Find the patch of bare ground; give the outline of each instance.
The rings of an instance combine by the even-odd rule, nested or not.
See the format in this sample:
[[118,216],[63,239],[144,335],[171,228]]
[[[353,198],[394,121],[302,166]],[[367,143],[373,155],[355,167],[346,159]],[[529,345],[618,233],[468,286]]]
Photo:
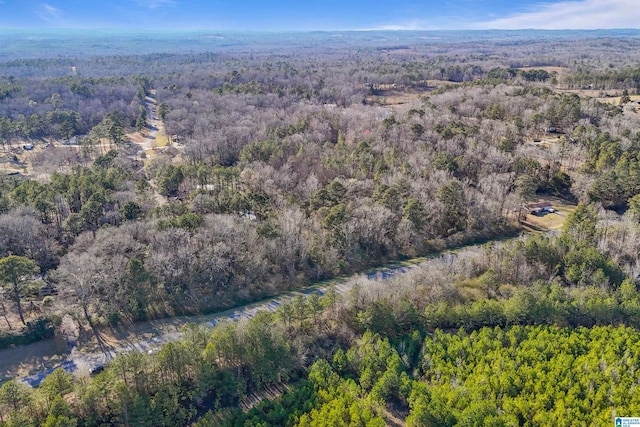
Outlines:
[[563,135],[556,133],[545,133],[537,136],[532,136],[525,138],[522,145],[517,148],[517,154],[537,161],[542,165],[560,164],[560,170],[569,174],[578,170],[585,162],[584,154],[579,147],[572,144],[562,144]]
[[426,80],[420,83],[425,86],[417,87],[399,87],[394,84],[386,84],[376,85],[376,94],[370,95],[366,98],[367,103],[384,106],[398,106],[406,104],[428,94],[434,90],[446,85],[459,85],[460,83],[453,82],[442,80]]
[[[600,102],[612,105],[619,106],[623,91],[614,89],[607,90],[591,89],[568,89],[556,88],[555,91],[562,93],[569,93],[576,94],[581,97],[588,98],[593,98]],[[640,114],[640,95],[629,95],[630,102],[624,106],[624,111],[631,113]]]
[[136,144],[142,144],[146,141],[147,137],[140,132],[134,132],[126,134],[126,137],[131,143]]
[[367,97],[367,103],[372,104],[386,106],[400,106],[411,102],[428,93],[431,89],[426,89],[424,90],[408,90],[404,91],[396,90],[383,91],[376,95],[371,95]]
[[290,388],[287,384],[273,384],[266,387],[258,392],[253,393],[243,398],[240,402],[240,408],[245,412],[257,406],[261,402],[266,399],[272,400],[277,398],[281,396],[284,392]]
[[14,348],[0,349],[0,358],[2,362],[3,369],[0,373],[0,380],[24,376],[49,368],[59,364],[68,357],[69,351],[68,344],[61,335],[57,335],[52,338],[27,345]]
[[404,419],[409,415],[408,414],[397,412],[399,411],[392,411],[386,410],[382,415],[385,422],[386,426],[393,427],[404,427],[405,425]]

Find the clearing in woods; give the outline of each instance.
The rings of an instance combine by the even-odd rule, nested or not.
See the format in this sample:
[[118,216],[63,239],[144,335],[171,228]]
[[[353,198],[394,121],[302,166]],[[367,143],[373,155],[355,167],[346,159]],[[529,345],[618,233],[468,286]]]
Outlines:
[[533,66],[528,66],[530,67],[521,67],[518,69],[525,71],[538,70],[542,70],[552,74],[554,73],[559,76],[569,73],[569,69],[564,67],[554,66],[541,66],[537,67]]
[[577,205],[565,199],[554,197],[548,197],[543,200],[549,201],[555,212],[545,212],[537,214],[531,214],[523,211],[523,217],[522,224],[525,229],[531,231],[552,231],[561,229],[568,215],[575,211]]

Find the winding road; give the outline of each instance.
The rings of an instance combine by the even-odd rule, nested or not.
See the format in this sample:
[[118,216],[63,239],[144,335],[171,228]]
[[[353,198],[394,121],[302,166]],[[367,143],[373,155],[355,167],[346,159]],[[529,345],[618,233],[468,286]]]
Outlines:
[[[259,302],[237,307],[226,311],[206,316],[186,316],[139,323],[125,327],[121,330],[123,337],[108,342],[102,346],[94,345],[80,347],[74,342],[65,342],[61,337],[10,349],[0,350],[0,372],[8,373],[7,377],[16,376],[11,374],[30,365],[36,372],[30,375],[20,377],[21,381],[34,387],[39,385],[46,376],[58,368],[77,375],[86,375],[91,367],[108,362],[118,353],[131,351],[154,352],[165,343],[177,341],[182,338],[181,327],[189,322],[212,327],[224,320],[235,320],[252,318],[257,312],[265,310],[273,312],[284,302],[298,295],[323,294],[332,286],[338,294],[345,294],[357,284],[364,286],[397,277],[415,269],[427,267],[431,264],[453,263],[463,258],[472,258],[482,254],[481,245],[472,245],[460,249],[442,252],[426,258],[420,258],[401,263],[396,263],[381,267],[364,274],[357,274],[310,286],[297,291],[287,292]],[[48,359],[50,366],[43,365]],[[53,358],[57,353],[58,359]]]
[[[297,291],[284,293],[262,301],[238,307],[212,315],[192,316],[184,316],[125,325],[117,329],[106,329],[101,331],[98,338],[91,340],[83,339],[81,345],[71,339],[65,339],[59,335],[51,339],[23,346],[0,350],[0,380],[17,377],[25,383],[35,387],[39,385],[48,374],[59,368],[77,375],[87,375],[91,367],[106,363],[119,353],[132,351],[153,352],[160,348],[163,344],[180,340],[182,336],[181,327],[189,323],[193,323],[212,327],[224,320],[235,320],[252,318],[257,312],[265,310],[275,312],[282,303],[298,295],[315,293],[324,294],[331,285],[338,294],[345,294],[359,283],[363,285],[384,281],[404,274],[417,268],[427,268],[434,263],[444,263],[451,264],[463,258],[472,258],[482,255],[481,245],[470,245],[458,249],[440,252],[425,258],[419,258],[401,263],[394,263],[376,269],[366,274],[357,274],[313,285]],[[156,112],[155,99],[150,95],[146,100],[150,132],[141,147],[144,151],[152,149],[154,140],[159,129],[159,122]],[[512,239],[512,237],[494,239],[500,241]]]

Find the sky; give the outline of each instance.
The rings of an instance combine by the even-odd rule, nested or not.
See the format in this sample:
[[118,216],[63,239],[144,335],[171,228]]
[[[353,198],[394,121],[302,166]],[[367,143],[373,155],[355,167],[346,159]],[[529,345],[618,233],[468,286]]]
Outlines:
[[0,0],[0,29],[22,28],[27,29],[67,28],[142,30],[203,30],[274,31],[337,30],[411,30],[472,29],[589,29],[636,28],[640,26],[640,0],[373,0],[116,0]]

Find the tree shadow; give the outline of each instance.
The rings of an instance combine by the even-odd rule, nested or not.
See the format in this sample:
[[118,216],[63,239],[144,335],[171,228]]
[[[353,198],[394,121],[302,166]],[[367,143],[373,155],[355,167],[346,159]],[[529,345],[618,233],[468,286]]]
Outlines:
[[530,230],[539,232],[546,231],[546,230],[536,225],[526,221],[522,221],[521,224],[521,225]]

